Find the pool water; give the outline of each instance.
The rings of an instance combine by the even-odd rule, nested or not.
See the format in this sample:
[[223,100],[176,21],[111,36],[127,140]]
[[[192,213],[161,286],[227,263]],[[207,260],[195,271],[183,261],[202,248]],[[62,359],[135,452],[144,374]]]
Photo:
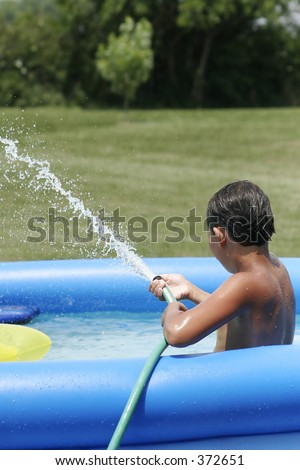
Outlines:
[[[161,312],[151,313],[104,312],[57,315],[51,314],[42,314],[31,322],[30,326],[44,332],[51,338],[52,345],[44,360],[68,360],[143,357],[147,357],[163,339],[160,323]],[[216,334],[213,333],[197,344],[184,348],[168,347],[163,355],[205,353],[210,352],[214,349]],[[300,318],[298,314],[294,344],[300,344]]]

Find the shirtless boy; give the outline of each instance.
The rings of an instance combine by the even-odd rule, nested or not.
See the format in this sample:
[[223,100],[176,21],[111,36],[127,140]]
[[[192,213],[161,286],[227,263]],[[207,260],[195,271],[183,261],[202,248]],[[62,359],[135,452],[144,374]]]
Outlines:
[[[275,232],[273,215],[268,197],[258,186],[248,181],[239,181],[227,185],[218,191],[209,201],[207,211],[207,223],[209,235],[209,245],[213,254],[232,275],[210,295],[178,274],[162,274],[162,280],[153,280],[148,289],[162,301],[162,289],[166,285],[170,288],[178,302],[169,303],[162,316],[163,332],[168,343],[173,346],[183,347],[196,343],[213,331],[218,329],[216,351],[246,348],[268,345],[291,344],[293,341],[295,325],[295,297],[289,276],[282,262],[269,252],[268,243]],[[198,305],[188,310],[179,300],[187,299]]]

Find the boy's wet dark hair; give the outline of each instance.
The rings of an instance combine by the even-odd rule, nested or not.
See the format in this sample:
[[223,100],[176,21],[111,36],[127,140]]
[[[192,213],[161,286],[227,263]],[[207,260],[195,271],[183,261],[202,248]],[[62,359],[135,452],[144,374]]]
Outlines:
[[244,246],[256,245],[261,246],[270,240],[275,231],[273,214],[268,196],[256,185],[246,180],[231,183],[225,186],[215,193],[208,203],[206,224],[209,230],[213,234],[213,227],[224,227],[227,231],[231,239]]

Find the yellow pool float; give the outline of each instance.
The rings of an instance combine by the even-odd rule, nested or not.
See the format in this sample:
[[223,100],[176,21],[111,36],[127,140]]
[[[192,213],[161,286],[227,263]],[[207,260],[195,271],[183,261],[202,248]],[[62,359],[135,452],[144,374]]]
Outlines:
[[34,361],[42,358],[48,351],[51,345],[51,340],[47,335],[35,329],[28,327],[18,325],[4,324],[0,324],[0,362],[19,361]]

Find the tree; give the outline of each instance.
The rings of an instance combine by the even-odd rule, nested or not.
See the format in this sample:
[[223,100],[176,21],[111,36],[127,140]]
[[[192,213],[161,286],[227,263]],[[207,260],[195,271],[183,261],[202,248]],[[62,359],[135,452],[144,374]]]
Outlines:
[[152,26],[145,18],[135,23],[131,17],[126,17],[125,21],[121,25],[119,29],[119,37],[112,33],[109,35],[107,45],[100,44],[98,48],[96,63],[98,69],[103,78],[111,83],[111,90],[124,98],[124,109],[128,109],[130,101],[134,99],[138,88],[142,83],[147,81],[153,66],[153,52],[151,48],[152,30]]
[[245,27],[261,18],[272,21],[279,18],[281,14],[288,9],[289,0],[204,0],[182,0],[179,5],[178,23],[182,28],[195,29],[202,33],[202,48],[199,56],[194,78],[193,90],[192,91],[195,104],[201,105],[203,101],[205,77],[209,57],[211,53],[213,43],[216,36],[225,30],[235,29],[237,22],[241,27]]
[[16,9],[16,1],[12,6],[8,3],[0,4],[0,72],[1,76],[0,87],[0,105],[12,105],[25,106],[47,104],[59,104],[63,102],[62,90],[65,77],[66,64],[64,51],[67,43],[64,27],[52,0],[41,2],[37,0],[30,0],[26,2],[19,2]]
[[99,85],[99,75],[96,68],[95,57],[98,45],[107,35],[104,35],[100,24],[102,0],[61,0],[53,0],[58,6],[58,10],[63,20],[66,35],[68,39],[68,44],[64,51],[67,60],[66,71],[66,76],[63,89],[66,100],[70,103],[75,103],[81,106],[86,107],[92,105],[100,100],[102,91]]

